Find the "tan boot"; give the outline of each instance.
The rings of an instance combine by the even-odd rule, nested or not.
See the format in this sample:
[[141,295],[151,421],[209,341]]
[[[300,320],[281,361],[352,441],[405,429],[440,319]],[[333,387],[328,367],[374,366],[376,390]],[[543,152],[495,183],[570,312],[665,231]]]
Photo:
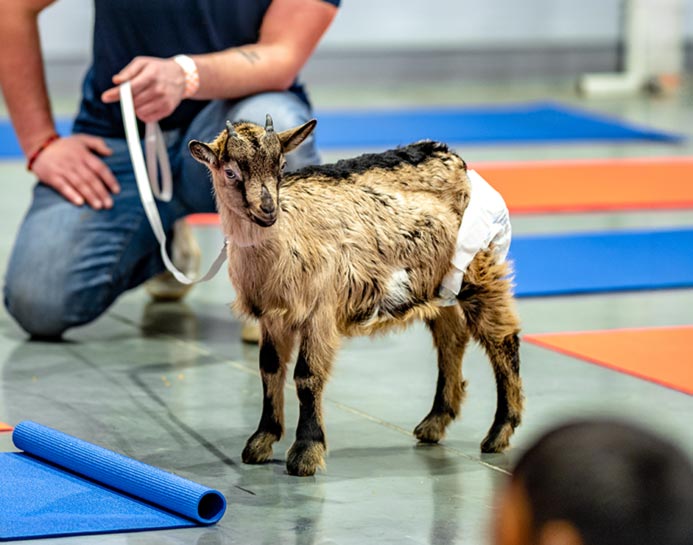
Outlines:
[[241,338],[243,342],[249,343],[258,344],[260,339],[260,328],[259,323],[255,321],[245,320],[241,331]]
[[[172,250],[171,258],[175,266],[188,277],[193,278],[199,274],[201,255],[199,246],[188,223],[182,218],[176,222],[173,227]],[[184,284],[177,281],[170,272],[165,271],[147,281],[144,285],[145,289],[154,301],[180,301],[193,286]]]

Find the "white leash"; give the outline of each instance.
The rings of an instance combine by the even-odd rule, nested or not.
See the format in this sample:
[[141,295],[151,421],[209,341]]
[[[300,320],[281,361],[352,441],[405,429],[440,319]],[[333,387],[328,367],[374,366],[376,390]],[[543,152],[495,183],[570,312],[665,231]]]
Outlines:
[[[166,267],[180,283],[187,285],[207,281],[214,277],[227,258],[226,239],[219,254],[205,275],[196,279],[191,279],[177,269],[169,257],[166,248],[166,235],[161,222],[154,196],[167,203],[172,199],[173,187],[169,159],[161,130],[157,122],[145,124],[146,165],[140,141],[130,82],[120,85],[120,103],[128,147],[142,204],[151,227],[159,243],[161,256]],[[161,168],[161,185],[158,184],[158,172]]]

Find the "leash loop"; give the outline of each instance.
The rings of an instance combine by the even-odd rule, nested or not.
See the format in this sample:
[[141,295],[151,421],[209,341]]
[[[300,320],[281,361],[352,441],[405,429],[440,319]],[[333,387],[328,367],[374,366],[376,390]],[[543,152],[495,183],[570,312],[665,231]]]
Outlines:
[[[181,283],[187,285],[208,281],[215,276],[227,258],[227,242],[226,238],[219,253],[206,274],[196,279],[190,279],[173,264],[166,249],[166,236],[157,207],[155,197],[164,202],[169,202],[173,194],[173,186],[169,159],[161,130],[157,122],[145,124],[145,146],[147,157],[146,163],[141,146],[130,81],[120,85],[120,102],[127,143],[143,208],[153,232],[159,244],[162,259],[167,270]],[[159,186],[159,168],[161,172],[161,182]]]

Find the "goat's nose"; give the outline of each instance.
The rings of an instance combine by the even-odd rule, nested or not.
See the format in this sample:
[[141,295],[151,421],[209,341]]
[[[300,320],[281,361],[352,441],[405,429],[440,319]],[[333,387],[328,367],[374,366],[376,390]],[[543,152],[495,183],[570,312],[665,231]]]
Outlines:
[[264,213],[269,214],[273,213],[275,210],[275,205],[273,200],[266,186],[263,185],[261,193],[261,203],[260,208]]

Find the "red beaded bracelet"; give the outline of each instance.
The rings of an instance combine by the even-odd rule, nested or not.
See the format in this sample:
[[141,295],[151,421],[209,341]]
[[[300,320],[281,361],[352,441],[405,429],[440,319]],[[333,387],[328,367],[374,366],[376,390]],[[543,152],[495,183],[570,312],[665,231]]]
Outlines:
[[53,133],[34,151],[28,159],[27,166],[27,170],[31,171],[34,163],[42,152],[53,142],[60,138],[59,134]]

